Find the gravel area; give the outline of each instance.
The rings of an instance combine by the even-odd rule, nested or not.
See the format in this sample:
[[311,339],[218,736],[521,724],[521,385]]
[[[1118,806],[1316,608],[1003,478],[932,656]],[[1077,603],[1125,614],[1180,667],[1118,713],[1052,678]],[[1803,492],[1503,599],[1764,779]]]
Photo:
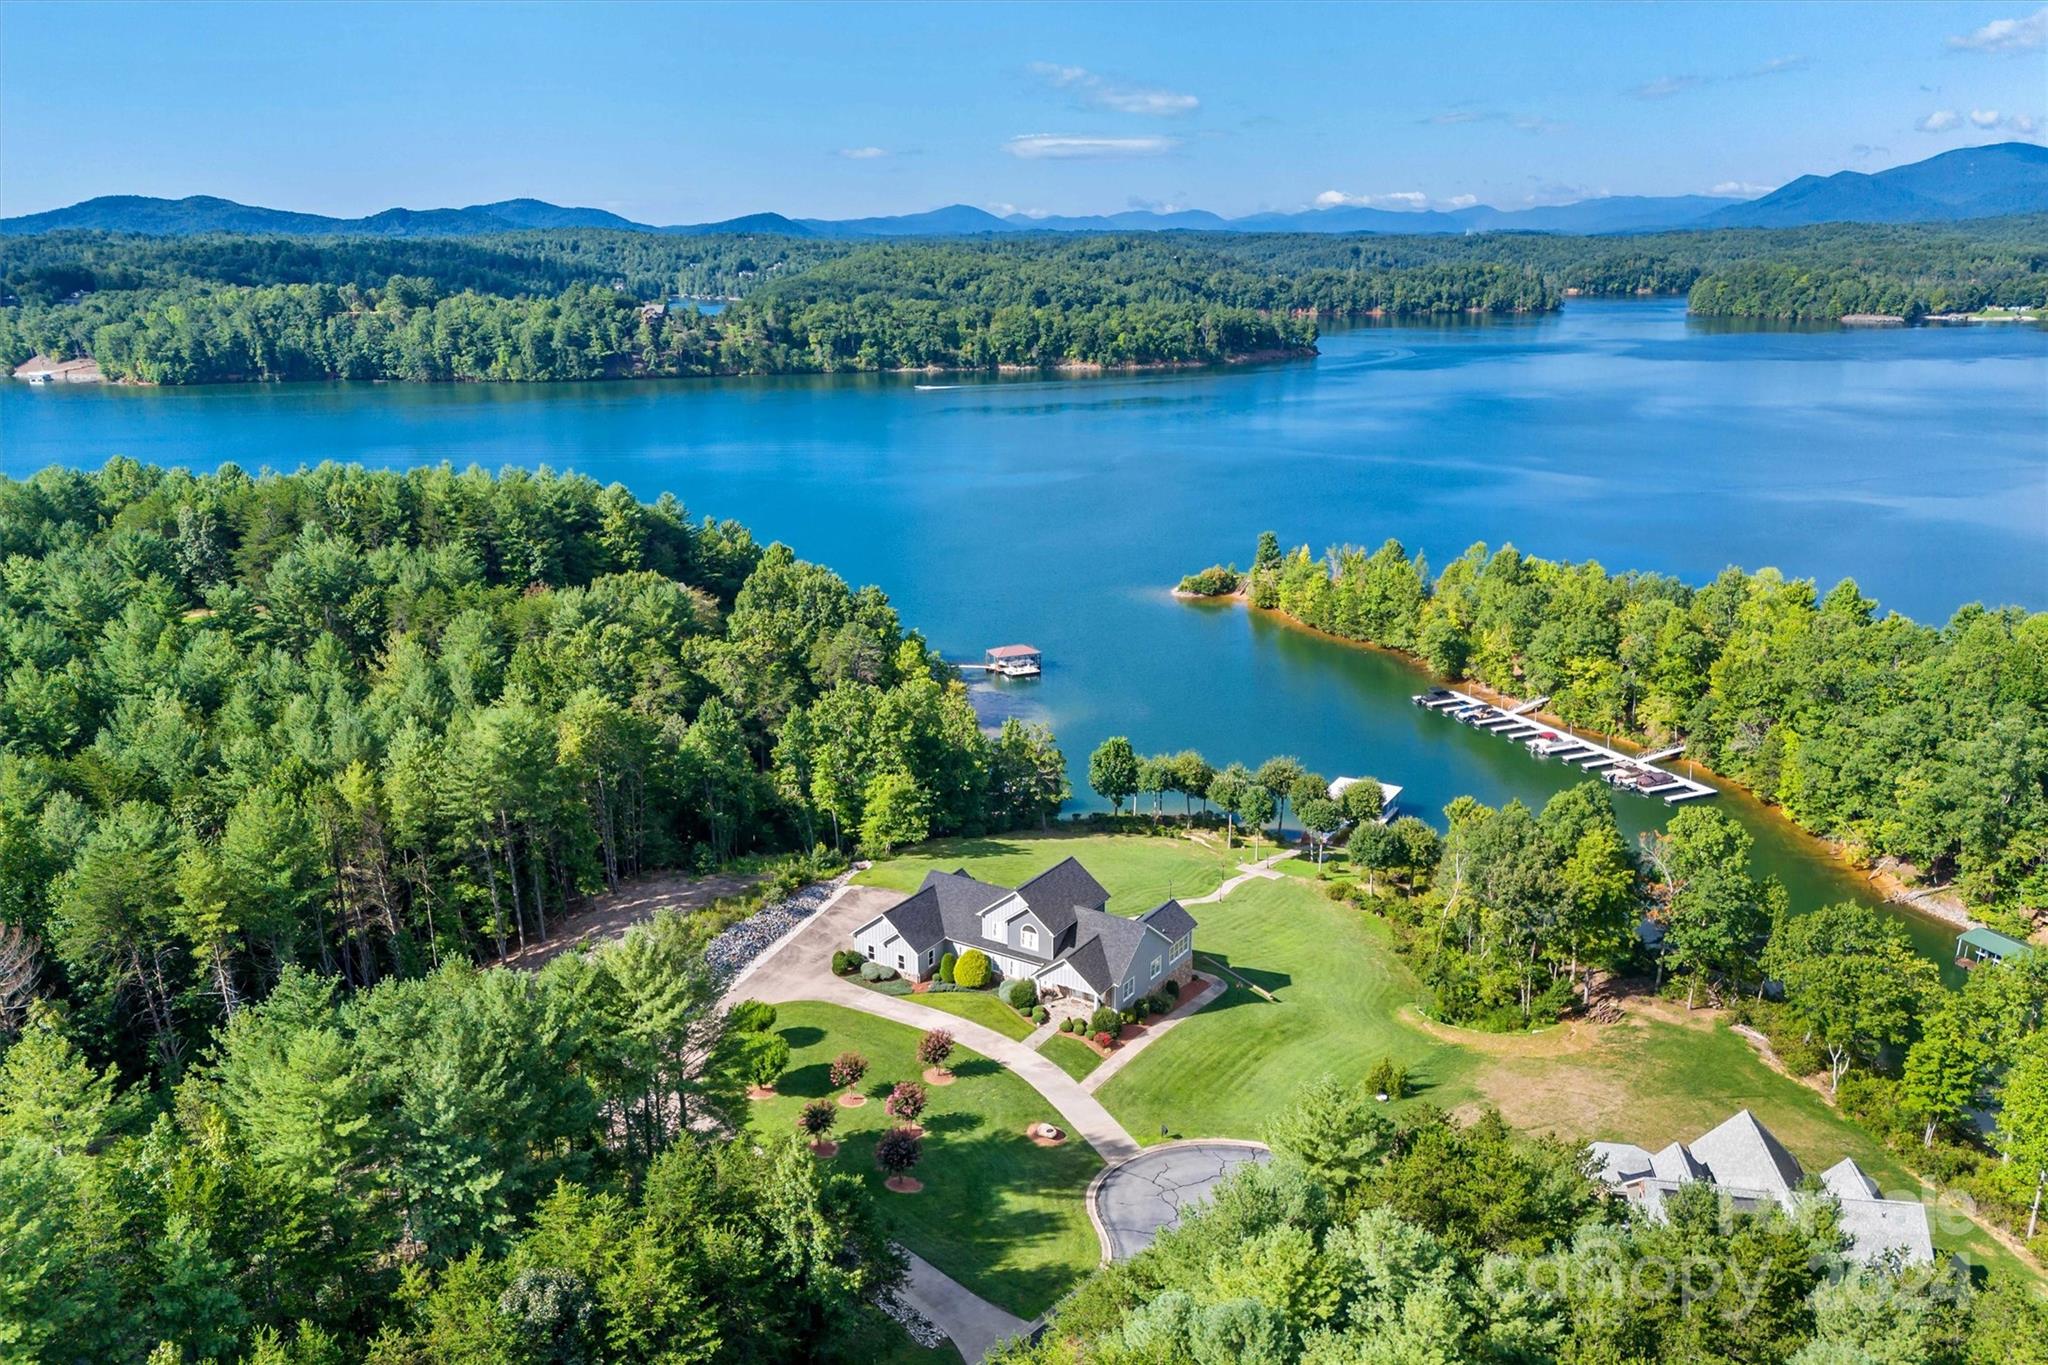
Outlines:
[[749,918],[728,928],[708,945],[705,952],[705,962],[715,977],[722,980],[735,975],[801,922],[811,917],[853,874],[851,870],[837,878],[808,886],[786,899],[766,906]]

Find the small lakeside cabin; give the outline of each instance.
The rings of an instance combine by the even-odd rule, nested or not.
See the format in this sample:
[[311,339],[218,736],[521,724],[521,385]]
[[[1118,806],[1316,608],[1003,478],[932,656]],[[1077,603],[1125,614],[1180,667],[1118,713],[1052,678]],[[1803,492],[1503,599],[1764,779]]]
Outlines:
[[1034,646],[1023,644],[1010,644],[989,649],[985,655],[987,671],[1009,677],[1026,677],[1039,675],[1042,670],[1042,652]]
[[1959,935],[1956,945],[1956,963],[1969,969],[1985,963],[1999,964],[2017,959],[2032,952],[2032,945],[1979,926]]

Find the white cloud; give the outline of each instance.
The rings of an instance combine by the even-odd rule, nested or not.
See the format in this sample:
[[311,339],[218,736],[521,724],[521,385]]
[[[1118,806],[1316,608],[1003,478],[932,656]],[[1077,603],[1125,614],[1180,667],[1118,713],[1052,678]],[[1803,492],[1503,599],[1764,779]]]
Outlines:
[[1698,87],[1704,83],[1703,78],[1696,75],[1666,75],[1644,83],[1627,92],[1637,98],[1649,100],[1662,99]]
[[1990,53],[2018,53],[2036,50],[2048,45],[2048,7],[2044,7],[2030,16],[1992,21],[1966,35],[1951,36],[1946,43],[1951,50]]
[[2002,126],[2024,136],[2033,137],[2039,130],[2039,122],[2033,116],[2014,114],[2005,117],[2002,121]]
[[1789,55],[1770,59],[1744,75],[1751,78],[1780,74],[1805,68],[1808,60],[1804,55]]
[[1451,197],[1445,202],[1448,207],[1455,209],[1460,209],[1474,206],[1479,202],[1476,195],[1467,193]]
[[1999,112],[1995,110],[1972,110],[1968,116],[1971,123],[1980,128],[1992,128],[1998,126],[2001,120]]
[[1012,137],[1003,146],[1009,154],[1024,159],[1100,159],[1157,155],[1172,151],[1178,144],[1177,139],[1154,136],[1132,137],[1100,137],[1033,133]]
[[1428,124],[1446,126],[1478,122],[1499,116],[1472,110],[1452,110],[1436,114],[1426,120]]
[[890,154],[886,149],[876,146],[859,146],[839,149],[838,156],[851,160],[872,160],[886,157]]
[[1919,131],[1927,133],[1943,133],[1958,127],[1963,120],[1956,110],[1943,109],[1933,112],[1922,118],[1915,126]]
[[1776,187],[1736,181],[1725,181],[1716,184],[1706,192],[1710,195],[1718,197],[1752,198],[1766,193]]
[[1052,88],[1072,91],[1086,104],[1120,113],[1149,116],[1176,116],[1194,111],[1201,103],[1195,95],[1155,87],[1124,84],[1107,79],[1082,67],[1038,62],[1031,65],[1031,72]]
[[1521,131],[1533,134],[1548,134],[1563,131],[1571,126],[1566,122],[1535,115],[1524,115],[1511,118],[1512,126]]
[[1317,195],[1314,202],[1318,208],[1348,207],[1369,207],[1396,210],[1422,210],[1428,206],[1428,195],[1418,191],[1394,192],[1376,195],[1371,194],[1355,195],[1331,188]]
[[1570,127],[1568,123],[1539,115],[1527,114],[1512,115],[1498,110],[1453,109],[1434,114],[1420,121],[1431,126],[1452,126],[1490,122],[1506,122],[1518,130],[1534,134],[1547,134],[1562,131]]

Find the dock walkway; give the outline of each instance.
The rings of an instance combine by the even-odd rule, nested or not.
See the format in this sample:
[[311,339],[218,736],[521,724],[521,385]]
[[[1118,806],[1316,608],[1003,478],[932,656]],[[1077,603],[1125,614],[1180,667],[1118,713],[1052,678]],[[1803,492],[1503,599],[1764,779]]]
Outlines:
[[1505,709],[1455,689],[1438,688],[1411,698],[1417,706],[1458,719],[1474,728],[1525,744],[1536,757],[1556,759],[1589,772],[1598,772],[1616,788],[1661,798],[1670,804],[1717,795],[1716,787],[1654,766],[1654,761],[1676,756],[1685,746],[1673,746],[1646,757],[1633,756],[1577,735],[1562,726],[1532,719],[1530,713],[1549,698],[1543,697]]

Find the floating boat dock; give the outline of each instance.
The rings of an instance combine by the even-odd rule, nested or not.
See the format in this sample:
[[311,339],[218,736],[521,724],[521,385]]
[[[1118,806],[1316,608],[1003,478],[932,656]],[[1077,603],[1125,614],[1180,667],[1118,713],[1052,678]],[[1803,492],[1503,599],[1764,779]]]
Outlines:
[[1682,753],[1682,743],[1644,756],[1629,755],[1530,717],[1549,697],[1539,697],[1505,709],[1455,689],[1435,688],[1411,698],[1415,705],[1521,744],[1536,758],[1554,758],[1600,777],[1618,789],[1661,798],[1669,805],[1718,794],[1715,787],[1653,765]]
[[980,669],[989,674],[1010,677],[1034,677],[1042,674],[1043,652],[1029,644],[1011,644],[990,649],[986,653],[984,662],[979,664],[960,663],[954,666],[964,669]]

